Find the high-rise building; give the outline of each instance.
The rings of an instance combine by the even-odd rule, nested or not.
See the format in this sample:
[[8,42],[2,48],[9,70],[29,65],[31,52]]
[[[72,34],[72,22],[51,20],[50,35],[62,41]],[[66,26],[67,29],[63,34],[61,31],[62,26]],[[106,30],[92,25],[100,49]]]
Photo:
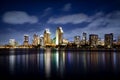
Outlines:
[[52,43],[55,44],[56,44],[56,38],[55,36],[52,40]]
[[89,41],[90,47],[97,47],[98,43],[98,35],[94,34],[90,34],[89,37]]
[[68,40],[63,38],[63,44],[66,45],[70,42]]
[[80,44],[80,36],[75,36],[74,39],[74,43],[76,44]]
[[63,32],[62,27],[57,27],[56,34],[56,45],[59,45],[63,43]]
[[78,48],[80,45],[80,36],[75,36],[74,38],[74,42],[77,46]]
[[99,47],[100,46],[104,46],[104,39],[100,39],[99,37],[98,42]]
[[44,44],[44,39],[43,35],[40,35],[40,44],[43,48]]
[[15,46],[15,42],[16,44],[15,39],[9,39],[9,45],[14,46]]
[[87,44],[86,43],[87,37],[87,33],[83,32],[83,38],[82,36],[83,45]]
[[28,46],[29,44],[29,35],[24,35],[24,40],[23,44],[24,46]]
[[34,34],[33,37],[33,41],[32,45],[36,46],[40,44],[40,37],[36,34]]
[[44,44],[45,46],[51,44],[51,40],[50,35],[51,34],[49,29],[46,29],[44,32]]
[[105,34],[105,40],[104,38],[105,42],[104,40],[105,44],[105,47],[108,48],[112,48],[113,44],[113,33],[109,33],[111,34]]

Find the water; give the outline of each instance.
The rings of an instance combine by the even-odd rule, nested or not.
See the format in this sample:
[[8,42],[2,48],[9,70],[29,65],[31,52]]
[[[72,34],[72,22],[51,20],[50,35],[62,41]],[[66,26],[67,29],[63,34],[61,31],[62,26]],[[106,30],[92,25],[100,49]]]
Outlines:
[[31,50],[27,49],[17,50],[12,49],[8,49],[6,50],[0,50],[0,78],[6,76],[8,77],[6,78],[33,78],[50,79],[73,79],[77,78],[80,79],[93,78],[97,79],[104,78],[119,78],[120,70],[120,52],[103,52],[91,51],[93,52],[87,51],[63,51],[65,50],[57,51],[49,49],[45,50],[33,49]]

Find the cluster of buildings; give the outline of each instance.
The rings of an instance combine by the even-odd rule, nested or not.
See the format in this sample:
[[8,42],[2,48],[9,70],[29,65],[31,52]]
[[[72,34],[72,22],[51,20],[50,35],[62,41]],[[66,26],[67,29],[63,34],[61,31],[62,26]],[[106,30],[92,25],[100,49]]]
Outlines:
[[80,40],[80,36],[75,36],[74,38],[74,42],[77,46],[78,44],[78,48],[80,46],[86,46],[96,48],[100,47],[103,48],[101,47],[108,48],[113,48],[115,44],[116,45],[120,45],[119,42],[118,40],[118,42],[114,42],[113,37],[113,33],[107,34],[104,35],[104,39],[103,40],[99,38],[100,37],[96,34],[90,34],[89,36],[89,40],[87,40],[87,33],[85,33],[83,32],[82,40]]
[[5,46],[9,48],[10,47],[26,48],[41,47],[43,48],[48,47],[56,47],[54,48],[59,47],[76,47],[78,48],[83,47],[96,48],[100,47],[109,48],[113,48],[115,46],[120,46],[120,36],[119,36],[117,41],[114,41],[113,38],[113,33],[107,34],[104,35],[104,39],[103,40],[99,38],[100,37],[96,34],[91,34],[89,35],[89,39],[87,39],[87,33],[83,32],[82,37],[78,36],[74,36],[74,41],[68,41],[68,40],[63,38],[63,34],[64,34],[62,27],[57,27],[56,31],[56,35],[52,40],[50,36],[51,36],[51,33],[49,29],[45,29],[44,33],[42,34],[44,35],[40,35],[40,36],[36,34],[33,35],[33,39],[31,44],[29,40],[29,35],[24,35],[24,40],[22,45],[20,45],[14,40],[16,39],[10,39],[9,41],[9,45]]
[[9,44],[5,46],[8,48],[11,47],[26,48],[40,47],[44,48],[45,47],[55,47],[61,45],[67,45],[68,44],[68,40],[63,38],[63,31],[62,27],[57,27],[56,31],[56,35],[52,40],[51,37],[51,33],[49,29],[45,29],[44,33],[42,34],[44,35],[40,35],[40,36],[36,34],[33,35],[32,43],[30,43],[29,36],[30,35],[24,35],[24,40],[22,45],[18,45],[16,41],[14,40],[16,39],[11,39],[9,40]]

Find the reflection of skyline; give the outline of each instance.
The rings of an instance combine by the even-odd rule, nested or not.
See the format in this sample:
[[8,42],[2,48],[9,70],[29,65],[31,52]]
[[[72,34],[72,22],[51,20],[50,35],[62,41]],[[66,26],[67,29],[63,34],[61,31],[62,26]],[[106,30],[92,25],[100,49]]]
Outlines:
[[92,66],[92,68],[94,71],[98,69],[98,52],[93,52],[91,53],[90,51],[90,63]]
[[9,62],[10,66],[9,64],[10,70],[10,72],[13,73],[14,72],[15,62],[15,55],[10,55],[9,58]]
[[115,52],[112,54],[113,58],[113,62],[112,60],[113,65],[113,69],[116,69],[117,62],[116,59],[116,53]]
[[[37,51],[33,52],[34,54],[15,55],[9,55],[9,59],[6,61],[9,61],[9,68],[10,74],[14,74],[18,72],[22,72],[19,74],[27,74],[32,73],[36,72],[40,74],[40,75],[44,75],[44,72],[46,77],[50,77],[52,75],[50,74],[58,73],[54,75],[60,75],[62,78],[65,74],[66,73],[71,73],[74,71],[78,73],[82,73],[83,72],[87,73],[88,71],[97,72],[107,70],[105,71],[112,70],[119,71],[120,63],[119,64],[120,57],[119,53],[113,52],[115,53],[107,52],[78,52],[68,51],[70,52],[64,51],[56,51],[52,52],[51,50],[48,50],[44,52]],[[2,58],[1,56],[0,58],[1,62],[0,66],[1,64],[5,64],[3,60],[1,59],[7,59],[7,57]],[[11,51],[14,52],[16,51]],[[29,73],[28,72],[29,70]]]
[[13,54],[15,53],[14,49],[12,50],[10,50],[10,54],[11,54],[9,57],[9,65],[10,63],[9,68],[10,66],[10,72],[13,73],[14,73],[15,63],[15,57],[17,57]]
[[45,65],[45,69],[46,77],[50,77],[51,64],[51,54],[49,49],[47,50],[46,51],[44,55],[44,60],[45,62],[44,61]]
[[56,54],[56,58],[57,70],[59,67],[59,54],[57,50]]
[[63,77],[63,76],[65,69],[65,64],[66,66],[65,61],[65,56],[66,58],[65,53],[65,51],[64,50],[59,52],[60,56],[59,55],[60,59],[59,58],[60,62],[59,60],[60,63],[59,64],[61,77]]

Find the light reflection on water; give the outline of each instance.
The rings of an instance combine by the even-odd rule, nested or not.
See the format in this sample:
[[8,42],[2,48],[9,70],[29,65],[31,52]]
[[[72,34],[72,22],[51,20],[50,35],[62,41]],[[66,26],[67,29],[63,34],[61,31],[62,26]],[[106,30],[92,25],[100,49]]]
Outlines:
[[46,50],[44,55],[44,59],[45,63],[44,61],[45,65],[45,69],[46,77],[50,77],[51,65],[51,55],[50,50]]
[[10,62],[9,66],[11,74],[13,74],[14,70],[15,62],[15,55],[10,55],[9,58],[9,64]]
[[[0,66],[5,65],[6,67],[5,66],[6,70],[8,67],[9,71],[9,74],[16,75],[32,75],[30,74],[37,75],[35,74],[40,75],[45,77],[58,76],[62,77],[68,75],[72,75],[76,74],[77,75],[93,73],[105,72],[110,71],[108,72],[113,72],[115,73],[120,72],[120,53],[114,52],[98,52],[76,51],[63,51],[65,50],[59,51],[54,51],[50,49],[48,49],[45,51],[40,50],[24,51],[24,54],[21,54],[21,52],[15,50],[11,50],[8,52],[12,55],[9,55],[9,59],[8,56],[0,56]],[[14,54],[17,53],[16,55]],[[10,66],[7,66],[8,65]]]

